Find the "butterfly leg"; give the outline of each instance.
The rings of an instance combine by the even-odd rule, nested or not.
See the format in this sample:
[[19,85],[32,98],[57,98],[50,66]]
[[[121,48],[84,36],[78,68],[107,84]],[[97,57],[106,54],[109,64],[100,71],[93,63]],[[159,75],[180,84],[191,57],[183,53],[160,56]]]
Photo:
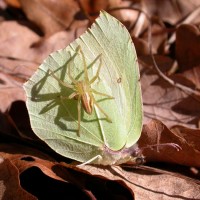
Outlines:
[[89,160],[77,166],[81,166],[80,167],[85,165],[88,164],[92,163],[93,161],[98,159],[98,160],[102,159],[102,156],[100,155],[98,155]]

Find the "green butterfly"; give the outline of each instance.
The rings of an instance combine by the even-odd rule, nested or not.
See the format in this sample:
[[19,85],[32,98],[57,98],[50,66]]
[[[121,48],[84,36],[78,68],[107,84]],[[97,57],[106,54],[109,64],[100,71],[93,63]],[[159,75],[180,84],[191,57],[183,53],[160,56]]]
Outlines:
[[[139,71],[135,49],[130,36],[126,28],[116,19],[104,11],[103,11],[89,30],[64,49],[55,52],[48,56],[48,57],[24,86],[27,97],[27,106],[30,118],[32,128],[38,137],[48,144],[53,150],[62,155],[80,162],[107,165],[114,165],[124,163],[128,161],[136,162],[137,156],[137,147],[136,143],[141,135],[142,123],[142,102]],[[88,87],[83,91],[77,88],[80,82]]]

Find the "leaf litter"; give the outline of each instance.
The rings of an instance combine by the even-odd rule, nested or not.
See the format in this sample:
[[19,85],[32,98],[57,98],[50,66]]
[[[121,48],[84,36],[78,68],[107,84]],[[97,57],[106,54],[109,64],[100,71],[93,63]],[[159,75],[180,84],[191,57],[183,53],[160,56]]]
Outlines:
[[[47,37],[44,37],[37,33],[36,29],[30,29],[31,26],[23,25],[14,16],[12,22],[7,20],[4,16],[1,30],[6,30],[0,42],[1,46],[0,69],[0,91],[2,100],[0,104],[1,112],[1,121],[4,125],[0,133],[2,139],[1,148],[1,154],[2,158],[1,167],[1,172],[5,172],[9,165],[10,172],[14,180],[1,183],[1,196],[5,198],[9,193],[10,184],[15,182],[16,193],[20,198],[23,193],[23,199],[38,199],[32,195],[21,187],[19,179],[21,184],[32,173],[38,174],[37,170],[22,176],[21,175],[30,170],[35,166],[43,172],[43,177],[50,177],[55,180],[61,182],[66,182],[66,177],[70,177],[66,171],[66,164],[60,163],[64,158],[55,159],[43,158],[37,158],[43,154],[43,150],[39,152],[35,149],[39,147],[33,147],[32,152],[37,151],[37,154],[33,156],[25,147],[27,140],[20,138],[12,128],[4,128],[11,126],[10,122],[5,119],[5,111],[9,113],[9,109],[16,100],[25,100],[23,91],[21,87],[22,83],[30,77],[37,67],[47,55],[51,52],[66,46],[85,30],[89,24],[87,20],[79,20],[78,23],[74,23],[70,30],[60,29],[48,30],[48,26],[52,26],[50,21],[48,25],[44,23],[38,28]],[[117,11],[110,11],[110,13],[122,19],[131,32],[138,53],[141,70],[141,78],[143,90],[144,110],[144,126],[141,139],[138,144],[141,148],[151,144],[171,142],[179,144],[182,150],[178,151],[170,147],[160,147],[158,153],[157,148],[144,150],[145,159],[149,162],[160,163],[164,166],[171,162],[171,169],[175,165],[180,166],[177,172],[181,173],[182,165],[188,166],[186,175],[190,175],[190,167],[196,167],[198,178],[199,156],[199,95],[188,95],[185,91],[181,91],[160,78],[155,71],[148,55],[147,24],[145,17],[139,16],[138,10],[120,9]],[[146,9],[148,15],[156,17],[162,22],[153,28],[152,43],[157,39],[156,45],[153,44],[153,52],[158,54],[156,61],[160,69],[167,75],[174,65],[176,70],[171,73],[170,78],[180,82],[182,85],[186,84],[194,90],[198,91],[199,85],[199,50],[198,46],[199,40],[199,31],[195,28],[199,23],[199,17],[194,17],[198,11],[199,1],[191,1],[189,3],[178,1],[176,6],[170,0],[166,3],[160,2],[158,7],[156,1],[148,2],[144,1],[140,4],[134,5],[135,3],[116,1],[114,7],[121,7],[125,6],[131,8],[138,5],[140,9]],[[92,177],[96,177],[96,180],[92,179],[87,184],[91,185],[99,179],[108,184],[107,180],[113,180],[118,185],[115,187],[125,189],[122,195],[126,199],[134,198],[137,199],[178,199],[185,198],[199,199],[199,186],[189,181],[166,174],[160,174],[138,170],[127,170],[117,169],[126,179],[120,178],[116,172],[110,173],[110,170],[89,166],[85,166],[81,169],[71,165],[67,167],[71,170],[78,170],[78,179],[82,175],[82,180],[81,185],[76,186],[74,191],[83,191],[86,196],[90,199],[99,194],[96,188],[80,188],[88,178],[84,177],[88,174]],[[71,12],[71,18],[66,17],[66,20],[73,19],[76,13],[81,13],[83,8],[87,10],[88,16],[91,16],[90,20],[94,18],[92,14],[98,15],[98,4],[91,6],[88,1],[79,1],[84,5],[81,9],[78,4],[76,9]],[[14,147],[20,141],[26,142],[22,146],[22,151],[19,156],[14,157],[17,151],[18,147]],[[143,22],[142,26],[134,26],[132,22],[138,23],[137,18],[132,15],[140,17]],[[112,4],[109,5],[105,3],[100,9],[112,10]],[[62,169],[59,175],[55,175],[53,171],[55,166]],[[177,40],[167,41],[173,34],[177,34]],[[77,185],[72,181],[76,172],[74,172],[68,182]],[[47,151],[49,155],[55,155],[42,143]],[[100,184],[101,192],[108,188],[102,188],[104,184]],[[180,26],[185,19],[188,24]],[[8,153],[9,149],[14,146],[13,152]],[[27,24],[30,24],[29,19],[25,19]],[[29,184],[25,181],[23,187]],[[70,188],[70,184],[63,187]],[[39,24],[33,20],[31,23]],[[17,35],[13,35],[14,29]],[[185,42],[185,40],[191,40],[191,42]],[[33,138],[29,141],[37,141]],[[13,141],[12,145],[7,141]],[[136,20],[131,22],[130,18]],[[138,37],[133,37],[135,33]],[[29,12],[24,10],[25,13]]]

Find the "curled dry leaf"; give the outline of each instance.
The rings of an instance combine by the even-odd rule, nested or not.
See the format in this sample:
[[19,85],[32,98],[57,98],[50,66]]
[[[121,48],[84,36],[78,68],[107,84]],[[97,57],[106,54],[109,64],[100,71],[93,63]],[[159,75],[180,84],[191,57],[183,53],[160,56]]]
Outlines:
[[18,22],[12,21],[5,21],[0,24],[0,36],[1,34],[0,41],[0,55],[3,57],[9,57],[19,59],[33,61],[37,61],[33,59],[33,49],[31,49],[31,45],[39,40],[39,36],[38,36],[32,31],[28,28],[17,23]]
[[9,6],[15,7],[16,8],[20,8],[20,4],[19,0],[5,0],[6,4]]
[[200,139],[199,141],[200,134],[200,130],[198,129],[191,129],[186,127],[180,126],[174,126],[171,130],[172,132],[180,138],[181,138],[182,143],[183,145],[184,143],[183,148],[185,148],[185,152],[187,149],[187,155],[185,155],[184,160],[185,158],[185,162],[189,162],[191,163],[190,166],[193,166],[200,167],[200,162],[199,158],[200,154]]
[[[148,124],[144,125],[143,130],[139,143],[140,148],[144,148],[143,153],[147,161],[164,162],[174,163],[182,165],[193,166],[200,167],[200,159],[199,161],[200,153],[200,140],[199,142],[200,131],[198,130],[187,129],[182,128],[169,130],[164,124],[157,120],[151,120]],[[167,143],[173,143],[179,145],[180,149],[175,148],[171,146],[166,145],[162,146],[161,145]],[[157,144],[159,145],[155,148],[146,148],[146,147]]]
[[198,66],[194,67],[191,68],[183,72],[182,75],[193,83],[195,87],[193,88],[196,89],[200,90],[200,63]]
[[20,61],[24,61],[24,63],[25,67],[26,66],[30,64],[27,62],[32,62],[32,66],[33,64],[37,65],[40,64],[43,60],[45,58],[53,51],[57,50],[64,47],[69,44],[73,39],[74,41],[74,30],[66,32],[64,31],[53,35],[47,39],[43,40],[40,44],[39,46],[33,46],[42,38],[28,28],[19,24],[19,23],[12,21],[5,21],[0,24],[0,36],[1,34],[0,43],[1,43],[0,48],[0,56],[4,58],[10,58],[15,59]]
[[70,174],[70,180],[75,184],[80,187],[84,188],[85,191],[88,191],[89,194],[93,194],[95,200],[96,199],[125,199],[123,200],[135,199],[134,196],[134,191],[130,188],[127,185],[122,179],[114,179],[110,178],[106,172],[112,170],[110,171],[114,171],[111,168],[107,167],[103,167],[101,168],[100,166],[96,167],[91,167],[98,171],[98,169],[102,172],[97,175],[93,174],[90,170],[85,170],[85,166],[80,168],[73,165],[69,165],[65,163],[60,163],[62,164],[59,164],[54,168],[59,175],[63,178],[67,176],[68,176],[67,180],[68,179]]
[[[100,199],[103,195],[104,199],[123,199],[133,199],[133,193],[131,189],[127,187],[123,181],[113,181],[103,175],[98,177],[96,177],[89,173],[74,166],[65,164],[60,164],[56,162],[50,157],[43,153],[35,149],[19,145],[11,144],[13,145],[0,145],[0,156],[4,158],[9,164],[12,168],[6,168],[7,165],[0,165],[1,170],[0,177],[4,180],[5,173],[7,179],[5,191],[2,195],[5,197],[6,193],[11,193],[11,189],[15,190],[15,187],[10,187],[16,183],[12,180],[17,180],[17,188],[20,196],[22,190],[23,194],[29,194],[23,189],[25,189],[38,198],[51,199],[61,198],[65,197],[69,199],[95,199],[93,198]],[[37,199],[31,195],[30,200]],[[6,173],[8,169],[10,173],[8,174]],[[53,190],[49,190],[49,188],[54,188]]]
[[88,15],[96,13],[94,14],[99,14],[97,13],[101,10],[106,10],[106,7],[107,9],[109,5],[111,2],[111,4],[115,2],[113,0],[113,2],[109,0],[97,0],[92,2],[89,0],[80,0],[82,1],[78,1],[80,2],[83,9],[85,13],[89,14]]
[[193,12],[200,4],[200,3],[198,0],[186,1],[179,0],[175,1],[169,1],[151,0],[145,0],[143,1],[142,2],[143,8],[150,16],[154,15],[159,16],[159,18],[163,21],[167,22],[174,25],[187,16],[188,14]]
[[[56,163],[52,158],[43,153],[38,150],[31,148],[19,145],[11,144],[13,145],[5,145],[0,145],[0,155],[6,162],[0,165],[0,174],[1,180],[5,180],[6,186],[4,189],[5,191],[2,195],[5,199],[29,199],[33,200],[38,199],[53,199],[66,197],[71,198],[80,199],[80,196],[84,197],[84,192],[71,184],[69,180],[65,180],[61,177],[57,175],[53,168]],[[21,197],[19,198],[11,198],[11,197],[12,194]],[[54,190],[49,190],[49,188],[54,188]],[[69,181],[70,184],[66,183]],[[10,197],[10,198],[5,198],[6,197]]]
[[145,41],[139,38],[132,37],[133,42],[135,46],[138,57],[143,56],[145,56],[149,55],[148,43]]
[[[199,116],[200,108],[200,103],[198,99],[194,98],[183,91],[179,89],[174,85],[172,85],[160,78],[152,68],[150,68],[151,64],[150,58],[146,59],[143,56],[143,62],[141,66],[142,75],[141,77],[144,108],[144,123],[148,123],[150,119],[154,118],[159,120],[169,127],[176,125],[183,125],[187,124],[188,127],[192,128],[196,128],[198,125]],[[169,69],[172,64],[172,60],[167,57],[161,56],[157,56],[156,59],[158,65],[161,71],[165,72]],[[183,85],[195,85],[190,81],[189,81],[180,74],[179,76],[170,77],[175,81],[179,82]]]
[[112,180],[121,181],[125,182],[129,189],[131,189],[134,193],[135,199],[146,200],[146,199],[153,200],[157,199],[172,200],[176,198],[185,199],[199,199],[200,197],[199,193],[200,189],[200,186],[195,184],[191,182],[187,182],[186,180],[169,175],[162,174],[158,174],[136,170],[127,171],[123,170],[119,167],[113,167],[109,169],[107,168],[99,168],[99,167],[84,165],[86,166],[81,166],[81,170],[85,170],[94,176],[99,177],[103,176]]
[[73,0],[67,0],[69,1],[63,0],[56,1],[42,0],[20,0],[21,5],[23,10],[30,21],[34,22],[42,31],[45,35],[45,36],[49,36],[59,31],[65,30],[65,29],[69,28],[74,19],[74,15],[79,11],[79,8],[77,2]]
[[180,71],[184,71],[193,67],[200,65],[200,58],[199,60],[200,54],[200,50],[199,52],[200,46],[200,36],[199,29],[193,25],[185,24],[179,27],[176,32],[176,57],[179,65]]
[[1,161],[0,166],[0,192],[0,199],[4,199],[27,200],[36,200],[38,199],[26,191],[20,186],[18,170],[16,166],[8,159],[4,159],[1,157],[0,156]]
[[0,110],[1,112],[5,112],[10,106],[13,101],[20,100],[25,100],[24,91],[23,93],[22,86],[22,81],[21,83],[15,80],[10,76],[6,74],[0,73],[0,88],[1,92],[0,99]]
[[37,66],[36,64],[31,62],[6,58],[0,58],[0,88],[1,92],[0,99],[0,111],[4,113],[4,112],[10,108],[12,103],[15,101],[21,100],[25,100],[24,90],[23,92],[22,86],[23,84],[33,72],[34,70]]

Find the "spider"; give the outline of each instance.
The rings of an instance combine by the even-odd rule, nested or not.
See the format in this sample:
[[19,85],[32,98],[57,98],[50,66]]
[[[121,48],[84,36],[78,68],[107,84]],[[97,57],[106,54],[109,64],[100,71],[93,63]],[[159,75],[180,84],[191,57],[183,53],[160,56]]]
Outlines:
[[94,107],[94,105],[103,113],[105,117],[108,122],[112,123],[111,119],[109,117],[101,107],[100,107],[95,99],[93,94],[104,96],[110,99],[111,99],[115,98],[111,96],[97,91],[91,87],[92,83],[94,83],[99,76],[100,71],[102,64],[102,57],[101,59],[102,54],[98,55],[95,59],[93,65],[99,58],[100,62],[96,73],[96,75],[89,80],[88,73],[87,65],[86,64],[86,60],[82,50],[80,46],[79,45],[76,51],[78,53],[80,52],[81,57],[82,57],[84,68],[84,80],[77,80],[73,78],[71,74],[70,67],[68,69],[68,76],[72,83],[71,84],[64,82],[57,77],[52,70],[48,70],[50,71],[50,75],[54,78],[62,85],[67,88],[69,88],[73,90],[73,92],[67,97],[62,97],[60,98],[70,99],[74,99],[78,101],[77,105],[78,115],[78,131],[77,129],[78,136],[80,136],[80,132],[81,114],[81,106],[82,106],[85,112],[91,115],[93,111]]

